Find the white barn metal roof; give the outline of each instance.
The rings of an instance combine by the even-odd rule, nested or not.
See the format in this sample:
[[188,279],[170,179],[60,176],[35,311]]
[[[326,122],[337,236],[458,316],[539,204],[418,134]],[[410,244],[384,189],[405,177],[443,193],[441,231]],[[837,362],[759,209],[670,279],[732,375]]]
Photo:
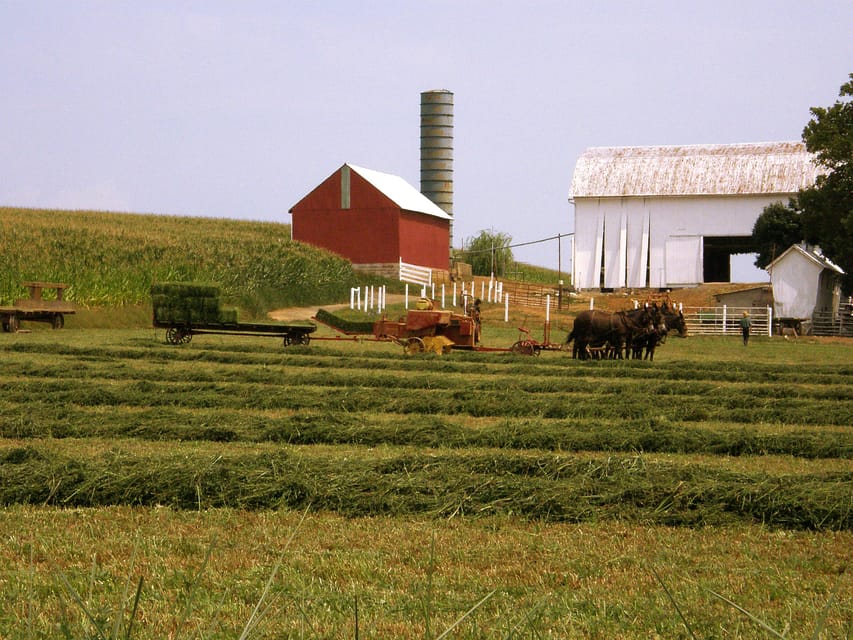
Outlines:
[[399,176],[368,169],[347,163],[352,170],[366,180],[403,210],[431,215],[440,218],[449,220],[450,216],[436,204]]
[[801,142],[769,142],[759,143],[632,147],[595,147],[587,149],[577,161],[571,185],[571,198],[596,197],[783,194],[794,194],[799,190],[813,185],[817,176],[824,172],[817,165],[814,157]]

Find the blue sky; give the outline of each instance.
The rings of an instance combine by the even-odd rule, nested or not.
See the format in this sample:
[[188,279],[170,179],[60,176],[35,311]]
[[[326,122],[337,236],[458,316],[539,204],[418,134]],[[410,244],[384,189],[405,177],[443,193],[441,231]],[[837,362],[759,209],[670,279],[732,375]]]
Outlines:
[[[488,228],[509,234],[519,244],[574,230],[568,192],[575,160],[589,146],[720,143],[798,140],[812,107],[832,104],[853,68],[853,3],[846,1],[611,2],[463,0],[169,2],[0,0],[0,205],[226,217],[290,222],[288,209],[345,162],[397,174],[419,187],[419,93],[445,88],[455,92],[454,246]],[[557,267],[556,242],[516,249],[519,260]],[[564,271],[570,246],[562,249]]]

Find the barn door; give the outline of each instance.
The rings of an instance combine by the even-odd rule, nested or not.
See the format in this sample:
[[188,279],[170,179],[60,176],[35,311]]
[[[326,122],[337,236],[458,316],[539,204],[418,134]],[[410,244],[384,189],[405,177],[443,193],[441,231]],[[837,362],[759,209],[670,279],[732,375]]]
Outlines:
[[694,285],[702,282],[702,236],[694,235],[686,235],[684,236],[669,236],[666,241],[665,258],[665,276],[666,286],[673,286]]

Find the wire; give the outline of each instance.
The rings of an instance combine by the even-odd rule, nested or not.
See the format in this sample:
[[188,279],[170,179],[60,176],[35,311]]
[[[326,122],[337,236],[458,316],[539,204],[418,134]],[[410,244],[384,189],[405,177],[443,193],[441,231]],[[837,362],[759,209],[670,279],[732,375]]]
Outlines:
[[559,234],[543,239],[526,242],[507,245],[495,246],[494,248],[477,250],[467,250],[463,248],[459,251],[466,254],[489,253],[495,250],[499,250],[532,245],[559,239],[563,237],[573,236],[575,233],[569,233],[565,234]]

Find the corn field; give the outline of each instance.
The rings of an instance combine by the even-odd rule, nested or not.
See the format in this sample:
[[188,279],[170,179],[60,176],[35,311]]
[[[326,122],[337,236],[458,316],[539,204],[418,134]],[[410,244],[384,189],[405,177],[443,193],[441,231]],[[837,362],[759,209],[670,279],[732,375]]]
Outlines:
[[152,283],[171,281],[205,281],[218,283],[229,302],[253,311],[266,304],[293,305],[330,302],[344,298],[353,278],[350,264],[341,258],[301,243],[291,241],[289,225],[219,219],[81,211],[65,211],[0,208],[0,304],[10,304],[27,293],[21,282],[35,280],[69,283],[66,300],[88,307],[131,305],[147,301]]

